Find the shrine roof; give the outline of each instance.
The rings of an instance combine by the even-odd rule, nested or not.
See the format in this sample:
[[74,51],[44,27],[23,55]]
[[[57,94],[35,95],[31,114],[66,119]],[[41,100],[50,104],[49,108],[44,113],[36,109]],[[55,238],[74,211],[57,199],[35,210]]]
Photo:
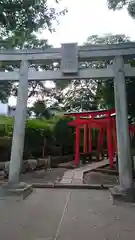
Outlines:
[[81,116],[79,117],[84,116],[95,116],[100,115],[111,114],[109,115],[115,114],[115,109],[108,109],[110,110],[106,109],[102,109],[102,110],[86,111],[80,112],[68,112],[63,114],[66,116],[79,116],[77,117]]

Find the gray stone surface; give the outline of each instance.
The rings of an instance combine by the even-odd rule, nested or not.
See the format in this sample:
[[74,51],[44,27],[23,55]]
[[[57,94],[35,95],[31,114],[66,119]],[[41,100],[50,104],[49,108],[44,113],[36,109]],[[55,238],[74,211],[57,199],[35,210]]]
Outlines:
[[126,89],[125,73],[124,66],[124,60],[122,56],[116,56],[114,60],[114,89],[116,116],[116,123],[117,137],[118,153],[119,179],[120,187],[126,191],[127,189],[131,189],[132,192],[132,183],[133,185],[132,178],[133,180],[132,173],[132,165],[131,154],[130,139],[129,135],[128,118],[127,100]]
[[108,191],[84,190],[73,190],[71,191],[67,190],[45,189],[40,190],[36,189],[25,201],[17,202],[12,200],[0,201],[0,210],[1,214],[0,223],[0,240],[12,240],[10,239],[18,240],[69,240],[80,240],[84,239],[99,240],[112,240],[116,239],[125,240],[129,239],[134,240],[135,232],[134,224],[135,220],[135,210],[134,206],[127,205],[123,207],[113,205]]
[[51,169],[47,171],[43,170],[45,169],[41,170],[38,170],[33,172],[29,172],[24,174],[21,174],[20,179],[22,182],[33,183],[44,183],[60,181],[64,174],[66,170],[65,168],[53,168],[55,169]]
[[84,176],[83,182],[89,184],[109,184],[114,185],[118,184],[118,177],[114,175],[111,175],[98,172],[88,172],[90,173],[86,173]]
[[22,163],[23,150],[24,146],[25,126],[25,121],[27,110],[28,89],[28,77],[29,65],[28,61],[23,59],[20,64],[20,78],[18,90],[17,104],[15,114],[13,132],[12,142],[11,153],[10,161],[9,174],[9,181],[12,185],[13,184],[19,183],[19,179],[20,171]]

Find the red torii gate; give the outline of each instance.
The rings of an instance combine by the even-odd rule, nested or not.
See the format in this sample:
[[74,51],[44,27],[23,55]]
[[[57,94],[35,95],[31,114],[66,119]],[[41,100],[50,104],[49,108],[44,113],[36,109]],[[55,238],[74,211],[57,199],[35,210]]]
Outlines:
[[[100,132],[98,140],[98,151],[100,151],[100,146],[103,146],[103,140],[105,132],[106,130],[107,134],[107,138],[108,154],[109,159],[111,168],[113,167],[113,163],[114,151],[115,153],[117,148],[116,143],[116,132],[115,121],[112,117],[111,115],[115,113],[115,109],[110,109],[112,110],[105,110],[93,111],[77,113],[68,113],[64,115],[67,116],[71,116],[75,118],[76,119],[72,121],[67,125],[71,126],[75,126],[76,128],[75,150],[75,157],[74,162],[76,166],[78,166],[80,159],[80,129],[83,125],[84,129],[84,153],[88,153],[87,152],[91,153],[92,151],[92,128],[100,129],[99,130]],[[87,130],[89,130],[89,145],[87,150],[87,148]],[[112,130],[115,137],[113,139],[112,136]]]
[[[68,123],[69,126],[75,126],[76,128],[75,149],[75,156],[74,163],[77,167],[80,161],[80,128],[83,127],[84,129],[84,153],[91,153],[92,151],[92,129],[94,128],[99,130],[98,144],[98,148],[97,149],[99,155],[100,153],[101,148],[103,148],[103,144],[104,140],[105,132],[107,133],[107,140],[108,156],[110,164],[110,167],[113,168],[113,160],[116,153],[117,155],[117,141],[116,130],[116,126],[115,115],[114,118],[115,113],[115,109],[110,109],[112,110],[103,110],[86,112],[76,113],[68,113],[64,115],[68,117],[71,116],[75,118],[75,119]],[[134,136],[135,132],[135,125],[131,124],[130,126],[129,124],[129,131],[131,139]],[[89,132],[89,141],[88,150],[87,147],[87,134]]]

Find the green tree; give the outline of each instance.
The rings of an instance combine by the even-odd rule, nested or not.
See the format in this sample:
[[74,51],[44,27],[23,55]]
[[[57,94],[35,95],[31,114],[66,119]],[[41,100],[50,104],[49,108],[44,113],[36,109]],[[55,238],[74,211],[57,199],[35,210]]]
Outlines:
[[127,6],[127,9],[131,17],[135,18],[135,1],[133,0],[107,0],[109,10],[110,9],[114,9],[112,10],[121,9],[125,6]]
[[[65,14],[66,10],[66,9],[61,10],[63,11],[58,11],[53,7],[49,6],[49,1],[45,0],[0,0],[0,25],[2,33],[6,35],[15,35],[21,32],[25,35],[29,32],[30,33],[36,32],[40,29],[48,29],[53,32],[53,22],[58,20],[58,16],[61,15]],[[54,0],[54,3],[59,3],[59,0]]]
[[[98,108],[102,109],[103,108],[113,108],[115,104],[114,103],[114,87],[113,80],[108,79],[107,81],[102,80],[98,79],[94,80],[90,79],[86,81],[83,81],[85,80],[79,81],[75,80],[72,84],[70,83],[66,83],[69,84],[66,92],[64,88],[62,97],[60,99],[60,104],[63,104],[65,110],[78,110],[76,111],[83,110],[94,110]],[[99,44],[119,44],[127,42],[130,42],[130,38],[124,35],[116,35],[106,34],[103,36],[93,35],[89,37],[88,38],[84,45]],[[133,79],[127,79],[126,82],[127,91],[128,107],[129,113],[132,117],[133,119],[135,116],[134,98],[135,92],[135,80]],[[98,61],[93,61],[82,63],[81,62],[81,67],[88,68],[104,68],[108,66],[108,64],[112,64],[112,61],[100,60]],[[129,62],[133,65],[134,61]]]
[[[112,80],[104,81],[103,80],[100,84],[99,91],[97,92],[99,103],[99,107],[102,108],[111,108],[115,107],[114,100],[114,89],[113,78]],[[92,44],[117,44],[121,43],[130,42],[130,39],[124,35],[114,35],[106,34],[105,36],[101,37],[97,36],[99,35],[90,36],[87,41],[86,43],[87,45]],[[135,79],[131,78],[132,79],[126,79],[127,100],[128,102],[128,111],[130,115],[134,120],[135,116],[135,105],[134,101],[135,91]],[[112,64],[112,62],[104,61],[99,61],[95,64],[94,62],[96,68],[106,67],[106,64]],[[132,61],[128,62],[132,65],[134,65],[134,61]]]
[[38,100],[33,104],[33,108],[32,106],[29,110],[34,113],[36,117],[43,117],[49,119],[51,116],[51,114],[49,110],[46,106],[45,102],[40,100]]
[[[64,109],[70,111],[74,111],[74,110],[78,111],[82,110],[83,111],[97,110],[99,108],[105,108],[103,107],[109,108],[113,106],[114,106],[113,82],[114,81],[101,81],[100,79],[92,80],[94,79],[90,79],[88,80],[75,80],[71,82],[66,80],[59,81],[57,85],[58,89],[61,89],[61,94],[59,98],[60,99],[59,103],[63,105]],[[119,44],[123,43],[128,42],[131,40],[123,34],[124,35],[114,35],[106,34],[103,36],[93,35],[88,37],[87,41],[84,44],[85,46],[93,44]],[[107,61],[103,61],[99,61],[81,62],[80,64],[80,68],[105,68],[108,64],[112,63]]]
[[[0,29],[1,34],[0,39],[0,49],[8,49],[12,48],[16,49],[33,48],[43,48],[50,47],[47,42],[48,41],[43,39],[39,40],[35,33],[44,29],[48,29],[52,32],[54,30],[53,25],[54,22],[58,22],[60,15],[64,15],[67,10],[63,9],[62,11],[58,11],[53,7],[49,6],[49,1],[45,0],[19,0],[21,1],[15,0],[0,0],[0,23],[1,31]],[[10,95],[11,94],[17,95],[17,84],[13,84],[10,82],[0,82],[0,100],[5,103]],[[37,89],[41,88],[44,93],[47,90],[42,82],[37,83],[32,81],[29,88],[29,96],[33,96],[33,95],[37,94]],[[4,70],[13,71],[17,66],[8,65],[7,63],[2,62],[0,65],[0,70]],[[52,68],[52,65],[46,65],[41,68],[46,69]],[[38,68],[42,66],[36,65],[32,65],[32,67]],[[60,2],[57,0],[53,2],[57,4]]]
[[63,92],[63,102],[62,100],[64,110],[67,111],[85,111],[96,110],[97,108],[96,94],[97,90],[97,84],[94,80],[90,79],[88,80],[76,80],[72,81],[69,85]]
[[[28,34],[27,37],[27,39],[20,36],[15,36],[9,37],[3,40],[2,37],[0,38],[1,44],[0,49],[6,49],[4,50],[11,48],[23,49],[38,48],[46,48],[51,47],[48,43],[48,41],[43,39],[38,39],[36,35],[32,34]],[[5,81],[1,81],[0,84],[0,101],[4,102],[8,102],[7,101],[10,95],[12,95],[17,96],[18,84],[18,83],[9,82]],[[46,90],[45,85],[41,82],[32,81],[29,85],[29,97],[36,95],[38,95],[36,94],[42,90],[45,94]],[[0,65],[0,71],[5,71],[5,70],[9,71],[13,71],[14,69],[19,67],[16,63],[16,65],[9,64],[6,62],[1,62]],[[33,67],[37,69],[40,67],[41,68],[47,69],[51,66],[47,65],[43,66],[42,67],[37,64],[32,64],[31,67]]]
[[86,43],[85,41],[85,45],[98,44],[119,44],[127,42],[131,41],[129,40],[131,39],[123,34],[112,35],[107,33],[107,34],[102,35],[104,36],[94,35],[88,37]]

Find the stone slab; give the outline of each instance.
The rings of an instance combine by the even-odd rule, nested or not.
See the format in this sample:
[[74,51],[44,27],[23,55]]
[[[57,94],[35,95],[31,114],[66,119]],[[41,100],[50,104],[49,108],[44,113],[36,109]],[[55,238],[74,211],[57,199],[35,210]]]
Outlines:
[[1,214],[0,225],[0,239],[3,240],[12,240],[10,239],[17,240],[53,240],[54,238],[66,203],[69,191],[65,190],[45,189],[37,189],[33,191],[33,193],[24,201],[13,201],[15,200],[10,201],[0,200],[0,210]]
[[131,189],[131,190],[127,192],[117,191],[115,190],[115,186],[114,188],[110,188],[110,190],[112,197],[113,203],[117,205],[117,204],[128,203],[135,203],[135,190],[133,189]]
[[4,185],[6,184],[3,184],[0,189],[0,200],[10,199],[14,199],[18,201],[21,200],[23,200],[29,196],[29,194],[31,194],[33,190],[33,189],[32,185],[26,185],[22,188],[12,188],[8,187],[8,184]]
[[1,214],[0,223],[0,240],[11,240],[11,238],[15,240],[70,240],[80,240],[84,239],[101,240],[115,240],[113,239],[125,240],[129,239],[134,240],[135,232],[134,224],[135,220],[134,208],[112,205],[109,191],[85,190],[80,190],[50,189],[36,189],[26,200],[21,202],[9,201],[0,200],[0,210]]
[[65,178],[65,177],[59,182],[62,184],[68,183],[72,183],[72,177],[71,179],[69,178]]
[[63,177],[60,183],[64,183],[64,184],[68,183],[66,184],[70,183],[70,180],[68,179],[72,179],[71,184],[75,182],[83,183],[84,172],[85,173],[86,173],[93,170],[94,169],[104,166],[108,164],[109,164],[108,159],[105,159],[105,160],[98,162],[94,162],[90,164],[84,165],[86,166],[80,166],[82,167],[73,170],[69,170],[65,172]]
[[71,192],[70,200],[67,206],[67,210],[66,211],[61,225],[60,230],[57,236],[57,240],[80,240],[84,239],[101,240],[112,240],[116,239],[123,240],[128,240],[126,239],[134,240],[135,229],[134,228],[135,215],[133,209],[129,208],[119,207],[113,206],[110,197],[109,192],[92,190],[82,190],[76,190]]

